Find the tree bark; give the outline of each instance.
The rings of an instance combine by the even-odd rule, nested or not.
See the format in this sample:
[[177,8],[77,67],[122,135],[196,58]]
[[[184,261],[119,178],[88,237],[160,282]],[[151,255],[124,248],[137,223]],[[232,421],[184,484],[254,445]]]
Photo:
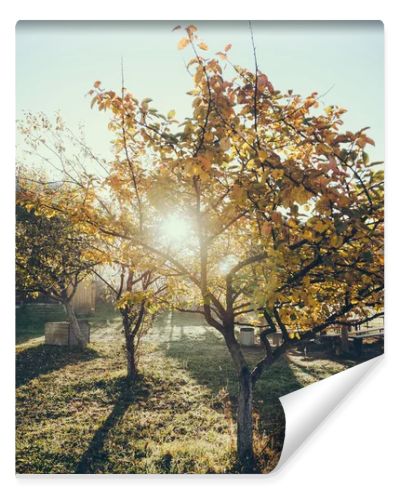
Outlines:
[[70,301],[64,301],[64,305],[73,335],[75,336],[78,342],[80,348],[85,348],[87,343],[82,333],[74,310]]
[[241,348],[234,335],[234,328],[233,317],[227,317],[225,321],[224,339],[228,348],[235,366],[239,384],[238,404],[237,413],[237,458],[240,471],[244,473],[255,472],[255,462],[253,448],[253,384],[250,370],[245,359]]
[[341,330],[341,349],[343,353],[348,353],[349,351],[348,329],[348,326],[346,325],[342,325]]
[[127,366],[127,378],[129,382],[133,383],[136,381],[137,373],[136,361],[134,343],[134,339],[127,336],[126,341]]
[[247,367],[243,368],[239,376],[239,395],[238,402],[237,425],[237,448],[239,464],[243,472],[254,472],[253,435],[253,419],[252,415],[253,405],[253,399],[251,375]]

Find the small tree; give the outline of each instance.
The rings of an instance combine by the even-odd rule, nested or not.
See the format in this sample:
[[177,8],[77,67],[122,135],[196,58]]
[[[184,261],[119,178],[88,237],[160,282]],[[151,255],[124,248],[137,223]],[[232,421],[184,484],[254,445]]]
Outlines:
[[[17,291],[27,296],[36,297],[42,294],[61,302],[64,306],[74,335],[82,348],[85,344],[85,339],[82,334],[71,302],[80,282],[89,275],[96,263],[87,254],[90,244],[87,237],[80,232],[63,214],[46,212],[46,215],[35,209],[32,200],[32,189],[27,187],[27,181],[19,179],[17,193],[16,222],[16,271]],[[61,187],[56,188],[47,186],[39,182],[35,188],[36,193],[46,191],[46,197],[57,198],[60,194]],[[37,186],[40,186],[39,192]]]
[[[114,244],[108,251],[113,260],[113,264],[106,267],[103,272],[100,268],[94,272],[105,284],[109,293],[121,316],[124,336],[127,360],[127,378],[131,383],[135,383],[138,373],[139,347],[142,337],[147,333],[151,326],[153,317],[160,306],[160,302],[166,289],[165,280],[154,272],[149,265],[146,270],[142,270],[135,257],[134,261],[129,260],[129,251],[123,241],[118,246]],[[139,264],[144,264],[142,259]]]
[[31,296],[41,293],[52,297],[64,304],[74,334],[82,346],[85,341],[80,331],[79,325],[71,302],[79,283],[92,272],[95,266],[104,262],[105,255],[100,255],[97,249],[99,242],[93,225],[84,222],[94,217],[96,195],[95,186],[99,188],[100,184],[98,170],[102,173],[106,172],[106,161],[96,156],[85,143],[83,130],[76,134],[66,126],[58,113],[52,122],[44,113],[32,114],[27,112],[24,119],[17,122],[17,129],[25,148],[19,148],[17,162],[17,191],[16,195],[17,213],[17,255],[17,286]]

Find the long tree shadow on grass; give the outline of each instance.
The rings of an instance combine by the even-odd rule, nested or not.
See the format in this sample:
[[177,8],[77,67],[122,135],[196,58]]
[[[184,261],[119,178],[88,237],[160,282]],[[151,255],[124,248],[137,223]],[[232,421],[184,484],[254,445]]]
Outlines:
[[76,348],[39,344],[17,352],[16,357],[16,387],[26,384],[31,380],[41,375],[46,374],[64,367],[68,365],[80,363],[89,361],[98,357],[98,353],[94,350],[90,348],[83,350]]
[[[221,394],[228,394],[230,407],[234,410],[230,414],[235,421],[238,390],[237,377],[230,356],[223,340],[211,329],[206,327],[195,337],[180,332],[179,340],[167,343],[160,343],[166,354],[180,361],[183,367],[189,371],[196,381],[211,390],[215,408],[222,409],[220,398]],[[282,450],[285,432],[285,415],[279,397],[301,388],[302,386],[293,373],[285,357],[266,370],[256,386],[254,397],[255,420],[256,432],[261,441],[262,436],[268,436],[268,447],[273,449],[279,455]],[[243,348],[246,358],[252,367],[263,355],[263,351],[258,348]],[[258,451],[263,453],[263,443],[261,447]]]
[[95,433],[87,449],[80,459],[75,469],[75,474],[93,474],[108,461],[108,454],[105,448],[107,438],[111,430],[119,424],[130,406],[140,400],[144,400],[149,396],[150,392],[147,385],[139,378],[133,387],[124,376],[113,382],[112,390],[118,395],[112,410],[104,422]]

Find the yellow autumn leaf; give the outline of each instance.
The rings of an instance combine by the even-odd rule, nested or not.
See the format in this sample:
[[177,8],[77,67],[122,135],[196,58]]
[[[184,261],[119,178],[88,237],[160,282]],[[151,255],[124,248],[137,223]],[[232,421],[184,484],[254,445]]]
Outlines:
[[305,230],[303,234],[304,238],[308,240],[313,241],[314,237],[314,233],[310,230],[308,229],[306,230]]
[[177,47],[178,47],[179,51],[180,50],[184,49],[189,43],[189,39],[187,38],[182,38],[178,43]]
[[199,84],[203,76],[203,71],[202,66],[199,65],[197,70],[194,76],[194,81],[196,85]]
[[317,145],[316,150],[317,154],[322,154],[327,155],[331,153],[332,151],[331,147],[326,144],[323,144],[321,143]]
[[233,199],[238,202],[244,201],[246,198],[246,193],[244,189],[240,186],[237,184],[235,184],[232,188],[232,199]]
[[230,140],[227,138],[222,138],[220,142],[220,147],[222,151],[225,151],[229,149],[231,144],[230,145]]
[[343,243],[343,237],[342,237],[338,235],[334,234],[331,236],[330,243],[331,245],[336,248],[340,247]]
[[276,180],[277,180],[281,179],[284,175],[284,171],[281,169],[275,169],[271,171],[271,176]]
[[321,232],[322,232],[329,226],[329,222],[327,225],[327,223],[320,220],[318,220],[314,222],[313,227],[316,231]]
[[259,151],[258,155],[260,160],[263,162],[264,161],[267,159],[268,155],[266,151]]
[[198,47],[203,50],[207,51],[208,49],[208,47],[206,43],[204,42],[202,42],[198,44]]

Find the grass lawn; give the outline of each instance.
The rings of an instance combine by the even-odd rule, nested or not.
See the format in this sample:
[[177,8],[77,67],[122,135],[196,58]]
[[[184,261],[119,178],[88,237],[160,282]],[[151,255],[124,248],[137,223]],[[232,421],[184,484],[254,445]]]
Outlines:
[[37,305],[27,304],[16,309],[16,340],[17,344],[21,343],[26,341],[43,335],[45,322],[58,321],[62,321],[66,320],[66,315],[62,305],[54,304]]
[[[85,352],[54,346],[45,346],[43,337],[26,339],[27,328],[16,334],[20,341],[17,346],[16,469],[18,473],[212,473],[235,472],[235,423],[234,419],[237,391],[233,369],[227,349],[216,333],[195,315],[165,314],[156,321],[152,332],[143,344],[140,360],[141,378],[133,389],[125,384],[125,359],[118,315],[101,309],[92,319],[92,342]],[[255,446],[263,473],[271,470],[277,463],[284,436],[284,414],[278,397],[356,364],[352,360],[305,359],[294,351],[275,364],[258,383],[255,395]],[[247,348],[246,355],[252,364],[263,354],[256,348]]]

